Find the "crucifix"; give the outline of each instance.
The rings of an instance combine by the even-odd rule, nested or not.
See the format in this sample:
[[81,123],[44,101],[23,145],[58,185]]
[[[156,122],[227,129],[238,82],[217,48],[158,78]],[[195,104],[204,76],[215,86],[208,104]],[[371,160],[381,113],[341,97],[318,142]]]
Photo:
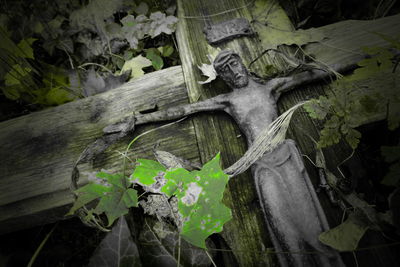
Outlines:
[[[274,149],[266,153],[251,166],[251,170],[261,206],[268,229],[276,251],[284,251],[297,252],[314,250],[315,254],[294,253],[277,255],[282,266],[344,266],[338,253],[319,242],[318,235],[322,232],[328,230],[328,224],[312,184],[308,176],[299,152],[293,140],[285,140]],[[229,86],[234,91],[202,101],[145,114],[139,114],[125,119],[118,123],[108,126],[104,130],[105,136],[98,140],[83,153],[80,161],[86,161],[102,151],[110,144],[134,130],[135,126],[153,122],[177,119],[195,113],[207,111],[222,110],[232,116],[246,137],[248,145],[251,146],[259,134],[278,117],[277,106],[277,101],[282,93],[305,83],[313,82],[328,78],[331,74],[322,70],[310,70],[291,76],[272,79],[264,83],[252,76],[242,62],[240,56],[233,51],[225,50],[218,54],[213,63],[217,73]],[[348,65],[344,66],[332,66],[335,71],[342,72],[352,67]]]

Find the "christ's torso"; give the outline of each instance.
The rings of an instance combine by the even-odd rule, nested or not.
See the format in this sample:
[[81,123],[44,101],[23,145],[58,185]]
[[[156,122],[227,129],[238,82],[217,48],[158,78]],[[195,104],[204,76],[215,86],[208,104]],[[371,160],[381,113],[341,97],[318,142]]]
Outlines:
[[277,116],[277,108],[275,99],[268,87],[263,84],[258,83],[251,79],[246,87],[236,89],[230,94],[229,105],[225,110],[232,116],[246,136],[249,144],[250,145],[263,129],[270,125]]

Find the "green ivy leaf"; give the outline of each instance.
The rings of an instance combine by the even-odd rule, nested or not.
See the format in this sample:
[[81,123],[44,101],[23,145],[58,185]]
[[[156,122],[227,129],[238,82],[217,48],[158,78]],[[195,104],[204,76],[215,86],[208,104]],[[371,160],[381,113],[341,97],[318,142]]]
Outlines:
[[181,235],[185,240],[194,245],[202,248],[206,248],[205,243],[206,238],[212,234],[222,231],[223,225],[232,218],[230,209],[222,203],[223,194],[229,178],[223,171],[220,166],[220,154],[204,165],[200,171],[194,171],[190,172],[182,168],[178,168],[166,170],[160,163],[153,161],[140,159],[131,179],[137,180],[140,183],[150,186],[160,182],[162,180],[161,187],[161,192],[170,197],[174,195],[178,198],[178,209],[182,222]]
[[71,101],[75,99],[74,98],[69,91],[66,90],[61,87],[58,86],[58,87],[51,88],[47,93],[45,97],[45,104],[48,105],[60,105]]
[[[183,220],[183,224],[181,232],[182,237],[191,244],[202,248],[206,248],[205,243],[206,238],[212,234],[222,231],[224,224],[232,218],[230,209],[222,203],[223,194],[229,178],[223,171],[220,166],[220,155],[218,154],[212,160],[205,164],[201,170],[189,172],[182,169],[177,169],[166,173],[165,178],[169,181],[173,181],[173,184],[176,188],[175,194],[178,198],[178,208]],[[168,182],[164,187],[172,187]]]
[[33,50],[31,46],[33,42],[37,40],[36,38],[28,38],[21,40],[17,45],[19,49],[17,49],[15,55],[21,57],[27,58],[34,59],[34,57]]
[[252,26],[257,32],[264,50],[271,49],[275,49],[280,45],[284,44],[289,45],[295,44],[300,46],[310,42],[323,40],[325,33],[318,29],[301,30],[301,29],[294,31],[290,19],[286,13],[281,7],[280,5],[276,5],[273,1],[263,0],[256,0],[252,9],[252,14],[255,21]]
[[166,170],[165,167],[158,162],[152,160],[142,159],[138,159],[137,161],[138,165],[135,169],[135,170],[131,177],[131,181],[133,181],[137,179],[140,183],[140,184],[147,185],[151,185],[155,183],[156,182],[155,178],[160,175],[164,174]]
[[341,136],[339,129],[335,128],[328,128],[326,127],[322,129],[320,133],[320,139],[318,142],[317,148],[321,148],[333,145],[339,143]]
[[148,59],[144,57],[141,55],[139,55],[125,62],[122,68],[121,73],[123,73],[126,71],[131,71],[131,78],[136,78],[140,77],[144,75],[144,71],[142,70],[144,67],[148,67],[152,65],[152,62]]
[[96,177],[104,180],[108,183],[118,188],[125,188],[125,186],[122,175],[120,174],[111,174],[104,172],[100,172],[96,174]]
[[324,96],[320,96],[319,99],[313,99],[304,105],[303,106],[303,107],[309,114],[311,118],[317,119],[321,120],[325,118],[329,111],[330,107],[330,103],[328,99]]
[[142,39],[149,30],[150,26],[147,21],[147,17],[143,15],[139,15],[136,19],[133,15],[128,15],[121,19],[121,23],[123,24],[122,31],[124,33],[125,37],[129,43],[131,48],[136,49],[138,48],[139,40]]
[[136,207],[138,202],[138,200],[137,191],[131,188],[128,188],[123,195],[123,200],[126,206],[129,207]]
[[155,70],[161,70],[164,64],[163,60],[160,55],[160,52],[155,48],[149,48],[151,49],[146,49],[146,59],[147,57],[150,61],[151,59],[152,66],[153,66]]
[[356,214],[352,213],[347,220],[338,226],[334,228],[320,234],[318,239],[323,243],[339,251],[354,251],[357,247],[360,240],[365,233],[369,227],[362,221],[358,218]]
[[[181,234],[185,240],[201,248],[206,248],[205,243],[206,238],[211,234],[221,232],[223,229],[223,225],[232,218],[230,209],[222,203],[223,194],[229,179],[227,175],[223,171],[220,166],[220,157],[219,153],[214,159],[204,165],[201,170],[192,172],[196,181],[189,184],[188,188],[185,193],[186,201],[182,198],[178,201],[178,206],[182,212],[184,217],[184,223]],[[204,191],[200,193],[197,203],[192,204],[188,204],[190,197],[189,186],[196,184],[200,188],[202,187]],[[192,207],[190,211],[189,211],[188,207]]]
[[361,138],[361,133],[358,131],[354,129],[350,128],[348,131],[348,132],[345,137],[345,138],[348,143],[352,148],[353,149],[357,148],[358,145],[360,141],[359,139]]
[[30,72],[33,70],[29,67],[24,67],[19,64],[16,64],[12,66],[12,69],[4,76],[6,86],[19,85],[21,85],[21,81],[26,77],[30,75]]
[[130,188],[125,190],[117,187],[113,186],[110,191],[105,194],[100,200],[98,204],[94,210],[94,213],[99,214],[103,213],[107,216],[108,222],[108,226],[111,226],[114,221],[121,216],[126,215],[131,207],[137,207],[137,195],[136,190]]
[[166,46],[159,47],[157,48],[160,52],[163,57],[167,57],[171,56],[174,51],[174,48],[171,46],[170,45],[166,45]]
[[[108,226],[111,226],[116,219],[128,213],[130,207],[137,207],[138,203],[138,199],[136,190],[127,187],[127,182],[125,177],[121,174],[111,174],[103,172],[99,172],[96,176],[104,181],[100,184],[96,183],[90,183],[82,187],[75,191],[78,195],[78,197],[73,206],[67,215],[71,215],[78,209],[96,199],[100,199],[95,209],[90,211],[90,213],[100,214],[104,212],[108,220]],[[90,217],[89,213],[88,217]]]
[[336,129],[340,127],[341,123],[341,121],[338,116],[334,115],[330,117],[330,119],[325,122],[324,127],[333,128],[331,129]]
[[183,189],[183,187],[184,183],[190,181],[192,178],[192,174],[188,171],[187,170],[182,168],[178,168],[178,169],[169,170],[164,177],[165,177],[166,180],[166,184],[162,187],[161,192],[165,193],[169,198],[173,195],[178,195]]
[[19,88],[21,87],[17,86],[13,85],[14,86],[6,86],[1,88],[3,93],[8,99],[12,100],[16,100],[20,98],[21,96]]
[[149,17],[149,18],[152,22],[151,23],[151,27],[149,33],[151,37],[152,38],[153,38],[163,33],[171,35],[175,30],[178,19],[174,16],[167,16],[163,13],[159,11],[156,12],[152,13],[151,13]]
[[98,198],[102,198],[106,193],[110,192],[110,187],[99,184],[94,183],[90,183],[75,191],[78,195],[78,197],[73,206],[70,210],[66,215],[71,215],[75,213],[75,211],[94,200]]

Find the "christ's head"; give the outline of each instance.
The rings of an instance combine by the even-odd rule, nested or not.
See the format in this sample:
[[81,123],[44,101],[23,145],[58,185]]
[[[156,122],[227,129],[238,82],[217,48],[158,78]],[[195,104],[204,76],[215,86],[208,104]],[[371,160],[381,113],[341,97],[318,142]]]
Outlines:
[[247,86],[249,81],[249,77],[248,72],[246,68],[243,64],[239,55],[233,52],[228,50],[224,50],[218,54],[214,61],[214,67],[217,73],[230,87],[235,88],[239,88]]

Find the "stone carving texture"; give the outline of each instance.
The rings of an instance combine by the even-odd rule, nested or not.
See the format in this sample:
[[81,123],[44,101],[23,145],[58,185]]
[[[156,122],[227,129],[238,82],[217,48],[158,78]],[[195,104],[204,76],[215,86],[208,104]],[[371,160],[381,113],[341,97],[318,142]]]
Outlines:
[[[261,205],[274,246],[277,251],[292,252],[285,254],[278,254],[279,261],[282,266],[344,266],[339,256],[336,252],[319,242],[318,235],[322,232],[327,230],[328,226],[326,218],[304,166],[301,156],[293,140],[286,140],[272,151],[263,155],[251,168]],[[224,110],[232,116],[246,136],[249,146],[264,128],[268,127],[277,116],[277,104],[278,96],[275,91],[276,87],[261,83],[251,76],[238,55],[225,49],[215,58],[214,67],[218,75],[232,88],[233,92],[225,96],[225,105]],[[314,254],[298,253],[293,252],[311,251],[318,252]]]

